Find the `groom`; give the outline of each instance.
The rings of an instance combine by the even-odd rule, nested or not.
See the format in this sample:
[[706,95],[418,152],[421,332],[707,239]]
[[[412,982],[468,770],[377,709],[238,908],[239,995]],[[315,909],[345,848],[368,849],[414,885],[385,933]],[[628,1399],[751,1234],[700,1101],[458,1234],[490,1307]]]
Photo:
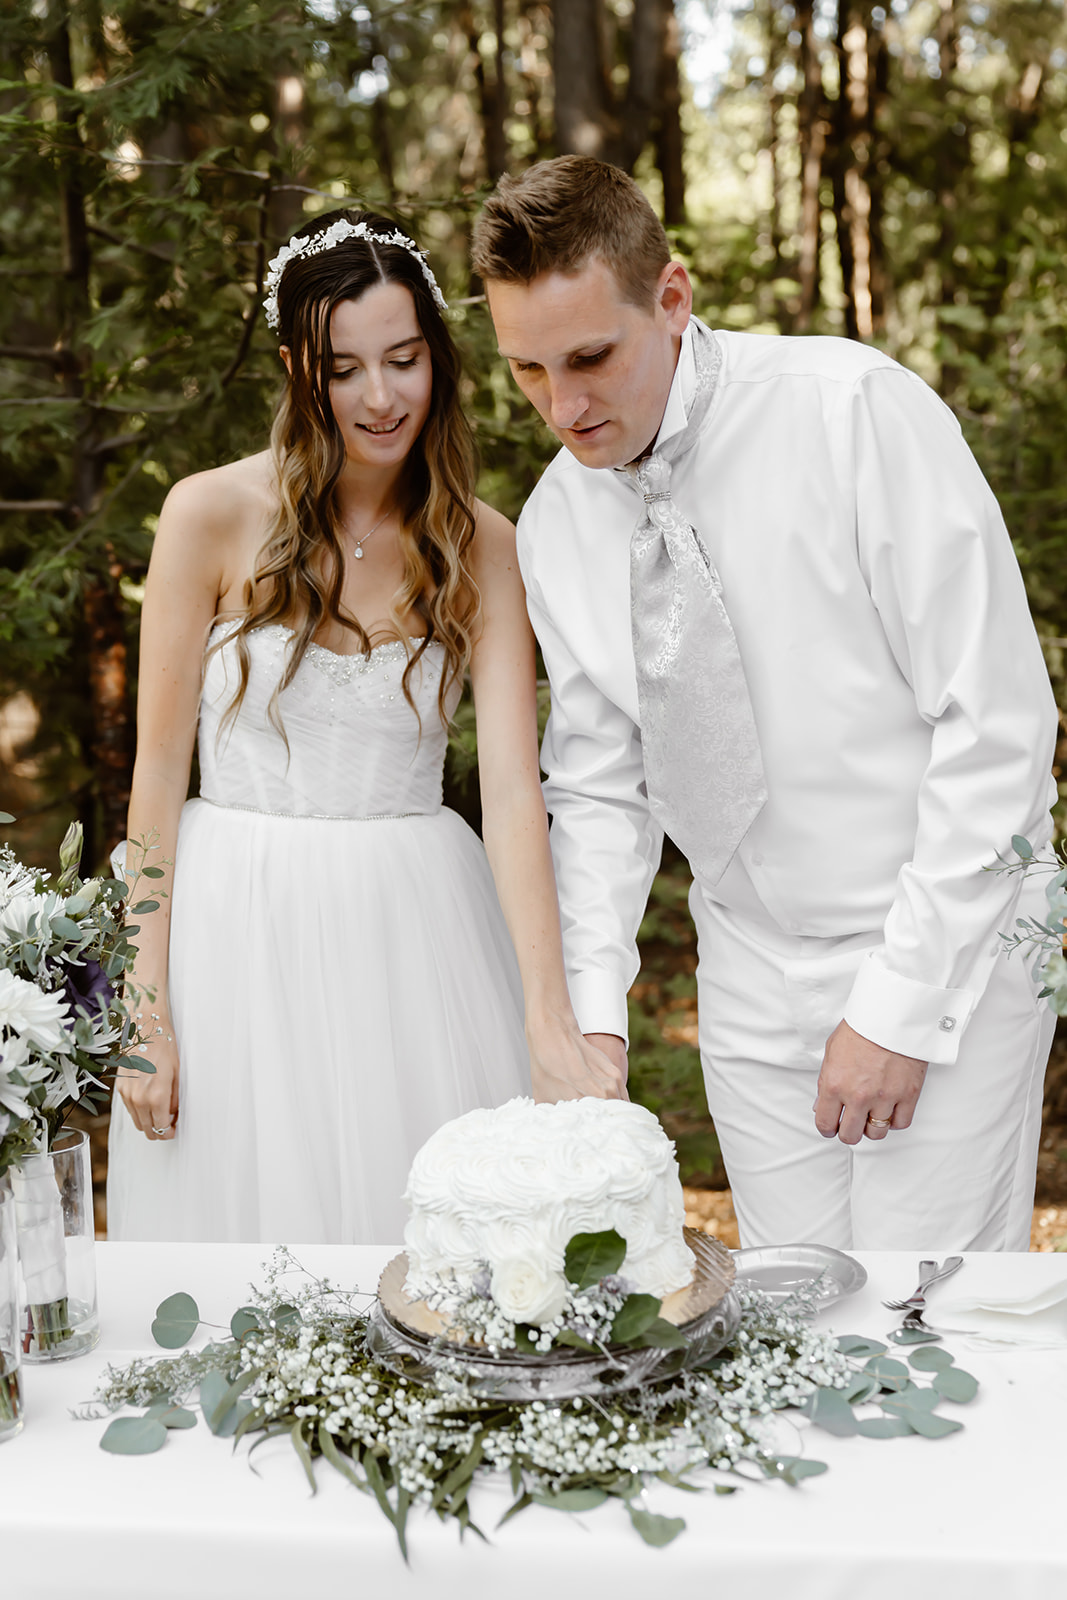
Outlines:
[[997,507],[947,408],[922,381],[876,350],[844,340],[712,333],[691,316],[691,284],[640,189],[617,168],[569,155],[502,180],[477,223],[473,252],[501,347],[518,385],[565,448],[546,471],[519,521],[519,557],[553,695],[542,755],[572,999],[583,1030],[625,1070],[626,992],[638,970],[635,938],[666,831],[695,871],[690,903],[699,936],[700,1047],[705,1082],[745,1245],[813,1240],[847,1249],[1027,1249],[1045,1063],[1054,1019],[1038,1002],[1026,963],[1001,955],[997,934],[1035,902],[1035,886],[983,870],[1017,833],[1038,845],[1049,837],[1054,706],[1016,563]]

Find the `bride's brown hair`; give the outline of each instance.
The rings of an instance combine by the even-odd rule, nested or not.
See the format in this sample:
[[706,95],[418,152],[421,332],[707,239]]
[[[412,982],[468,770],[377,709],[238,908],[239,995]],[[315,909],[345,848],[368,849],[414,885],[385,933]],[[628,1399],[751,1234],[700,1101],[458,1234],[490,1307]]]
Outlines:
[[[281,730],[276,698],[291,682],[315,634],[327,617],[355,635],[360,651],[369,655],[372,641],[358,621],[342,612],[340,602],[344,573],[336,491],[346,460],[345,444],[328,396],[334,361],[329,325],[334,307],[380,283],[397,282],[409,290],[432,363],[432,390],[428,418],[403,466],[397,489],[404,574],[388,615],[398,638],[407,638],[403,619],[413,611],[422,621],[422,638],[412,643],[402,681],[403,693],[413,706],[410,677],[431,642],[442,644],[446,658],[438,695],[439,715],[447,723],[447,694],[469,664],[480,599],[467,561],[474,530],[475,451],[471,429],[459,403],[460,358],[417,258],[404,246],[351,237],[319,254],[291,257],[278,285],[279,338],[290,351],[290,373],[270,433],[279,504],[245,592],[246,612],[235,632],[240,681],[225,720],[236,716],[249,681],[248,633],[270,623],[292,623],[293,635],[285,667],[271,702],[270,717]],[[338,220],[364,224],[376,235],[398,232],[397,224],[373,213],[344,209],[321,216],[297,231],[299,237],[317,234]]]

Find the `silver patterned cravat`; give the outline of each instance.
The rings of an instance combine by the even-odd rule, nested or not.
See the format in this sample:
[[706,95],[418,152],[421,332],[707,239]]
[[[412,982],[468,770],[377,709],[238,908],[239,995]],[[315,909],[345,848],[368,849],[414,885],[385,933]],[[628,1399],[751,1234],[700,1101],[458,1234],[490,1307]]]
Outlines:
[[686,428],[638,465],[634,473],[644,493],[645,511],[632,537],[630,566],[632,634],[636,664],[642,747],[650,809],[666,833],[686,855],[697,879],[715,885],[767,799],[757,731],[737,642],[721,596],[721,583],[698,532],[680,514],[669,492],[672,466],[697,442],[714,395],[722,357],[716,337],[695,319],[691,322],[697,379]]

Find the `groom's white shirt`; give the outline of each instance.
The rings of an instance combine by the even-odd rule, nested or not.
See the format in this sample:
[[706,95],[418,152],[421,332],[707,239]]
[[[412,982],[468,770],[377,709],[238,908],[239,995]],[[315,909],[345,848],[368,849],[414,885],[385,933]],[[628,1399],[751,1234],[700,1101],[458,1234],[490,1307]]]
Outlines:
[[[787,933],[827,937],[880,933],[858,972],[844,1015],[855,1031],[893,1051],[933,1062],[954,1062],[962,1034],[1002,950],[997,933],[1012,927],[1020,879],[982,870],[1021,833],[1038,845],[1049,837],[1056,710],[1017,564],[1000,513],[950,411],[923,381],[875,350],[837,338],[784,338],[717,332],[725,355],[718,391],[699,441],[673,469],[672,498],[700,532],[721,577],[756,716],[770,798],[718,885],[703,890],[735,911],[770,919]],[[628,472],[586,468],[563,449],[542,477],[519,520],[519,554],[531,616],[550,673],[552,709],[542,753],[571,996],[582,1031],[627,1035],[625,995],[639,968],[635,939],[663,841],[645,793],[629,605],[629,542],[642,506]],[[687,330],[659,435],[661,443],[682,429],[694,378],[692,335]]]

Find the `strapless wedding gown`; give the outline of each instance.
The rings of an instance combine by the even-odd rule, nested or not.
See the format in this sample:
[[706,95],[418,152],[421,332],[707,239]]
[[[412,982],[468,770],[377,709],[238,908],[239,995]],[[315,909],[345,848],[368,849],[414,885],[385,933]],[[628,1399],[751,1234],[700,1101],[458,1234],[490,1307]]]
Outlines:
[[248,635],[251,675],[237,720],[223,721],[238,678],[232,624],[219,624],[211,639],[225,641],[207,662],[199,726],[201,795],[183,807],[175,861],[168,987],[180,1056],[180,1112],[174,1141],[148,1142],[116,1101],[111,1124],[108,1188],[108,1236],[115,1239],[398,1243],[406,1216],[401,1197],[412,1157],[427,1137],[447,1119],[530,1091],[517,966],[481,842],[458,816],[440,805],[446,737],[436,707],[444,650],[432,643],[412,677],[418,718],[400,688],[407,652],[396,640],[364,656],[339,656],[313,644],[278,703],[284,740],[267,713],[292,635],[286,627],[267,625]]

